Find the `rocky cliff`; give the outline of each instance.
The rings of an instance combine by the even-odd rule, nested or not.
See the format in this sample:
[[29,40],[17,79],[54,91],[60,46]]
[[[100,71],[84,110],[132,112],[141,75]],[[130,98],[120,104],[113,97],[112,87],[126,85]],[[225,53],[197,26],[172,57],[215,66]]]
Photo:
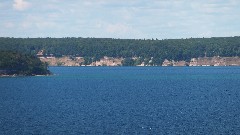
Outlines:
[[[123,63],[124,58],[118,58],[108,57],[106,56],[97,61],[93,61],[92,63],[88,65],[84,65],[84,59],[85,58],[81,57],[64,56],[59,58],[53,57],[39,57],[42,62],[46,62],[50,65],[48,66],[122,66],[122,61]],[[219,57],[205,57],[193,58],[189,61],[191,62],[181,61],[168,60],[166,58],[162,64],[162,66],[240,66],[240,58],[238,57],[221,57],[217,56]],[[142,64],[140,65],[136,65],[139,66],[149,66],[147,65]]]

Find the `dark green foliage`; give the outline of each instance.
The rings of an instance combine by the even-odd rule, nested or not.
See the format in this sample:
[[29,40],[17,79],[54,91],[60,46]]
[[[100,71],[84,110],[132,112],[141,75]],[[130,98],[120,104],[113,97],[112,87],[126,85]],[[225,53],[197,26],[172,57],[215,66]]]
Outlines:
[[11,75],[15,74],[20,75],[43,75],[50,74],[50,73],[47,69],[47,65],[46,63],[42,63],[39,59],[32,55],[23,54],[15,52],[7,51],[0,51],[0,70],[2,71],[6,71],[4,72]]
[[84,61],[83,65],[88,65],[92,63],[93,62],[93,58],[89,57],[84,57]]
[[137,58],[134,62],[134,65],[141,65],[144,60],[142,57]]
[[[232,56],[240,56],[240,37],[220,37],[218,38],[201,38],[179,39],[155,40],[122,39],[100,38],[0,38],[0,50],[11,50],[18,51],[23,53],[34,54],[41,50],[45,50],[46,54],[52,54],[59,57],[63,55],[67,55],[80,56],[84,57],[86,61],[85,63],[90,63],[91,61],[98,60],[104,56],[129,58],[134,57],[141,57],[141,61],[134,61],[139,64],[140,62],[145,61],[145,64],[156,65],[160,65],[164,59],[175,60],[175,61],[184,60],[188,61],[192,58],[208,56],[208,57],[217,56],[227,57]],[[151,63],[147,62],[152,59]]]
[[134,60],[131,58],[125,58],[122,63],[123,66],[134,66]]

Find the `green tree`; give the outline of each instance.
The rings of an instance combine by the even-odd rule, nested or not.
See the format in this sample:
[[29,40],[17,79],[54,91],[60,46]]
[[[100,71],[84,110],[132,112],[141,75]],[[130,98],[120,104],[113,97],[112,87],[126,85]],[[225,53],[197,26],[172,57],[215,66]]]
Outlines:
[[133,59],[128,57],[129,58],[125,58],[122,63],[123,66],[134,66],[134,60]]
[[0,70],[5,71],[7,72],[5,73],[12,75],[10,74],[27,75],[45,75],[50,74],[50,72],[47,68],[47,63],[43,63],[36,57],[32,55],[17,53],[18,52],[4,51],[0,51]]

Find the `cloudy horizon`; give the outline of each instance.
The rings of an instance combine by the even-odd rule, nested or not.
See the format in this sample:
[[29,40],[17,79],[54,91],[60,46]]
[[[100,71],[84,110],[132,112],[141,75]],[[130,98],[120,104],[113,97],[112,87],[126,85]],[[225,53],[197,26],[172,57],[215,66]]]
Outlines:
[[240,6],[240,1],[236,0],[161,0],[123,0],[121,1],[115,0],[44,0],[40,1],[32,0],[2,0],[0,3],[0,24],[1,28],[0,33],[0,37],[85,37],[108,38],[125,38],[129,39],[152,38],[164,39],[169,38],[213,37],[240,36],[239,16],[240,10],[238,7]]

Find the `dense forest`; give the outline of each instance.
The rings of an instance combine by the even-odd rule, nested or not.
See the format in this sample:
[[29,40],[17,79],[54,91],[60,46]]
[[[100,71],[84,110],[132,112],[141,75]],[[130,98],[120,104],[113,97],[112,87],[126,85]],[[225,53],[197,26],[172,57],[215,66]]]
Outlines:
[[47,68],[47,64],[45,63],[43,63],[35,56],[27,54],[23,54],[15,52],[9,51],[0,51],[0,75],[15,75],[13,74],[20,75],[30,75],[28,76],[37,75],[45,75],[50,74],[50,72]]
[[[152,65],[160,65],[164,59],[175,60],[177,61],[182,60],[188,61],[192,58],[207,56],[207,57],[218,56],[225,57],[240,56],[240,37],[224,37],[202,38],[175,39],[165,39],[161,40],[155,39],[122,39],[100,38],[76,38],[72,37],[62,38],[7,38],[2,37],[0,40],[0,50],[5,50],[18,51],[23,53],[34,54],[41,50],[45,50],[46,54],[52,54],[57,57],[64,55],[80,56],[85,58],[86,61],[98,60],[104,56],[121,58],[120,57],[125,58],[125,64],[130,65],[128,64],[140,63],[144,61],[149,62],[150,60]],[[137,56],[137,60],[132,60],[130,59]]]

